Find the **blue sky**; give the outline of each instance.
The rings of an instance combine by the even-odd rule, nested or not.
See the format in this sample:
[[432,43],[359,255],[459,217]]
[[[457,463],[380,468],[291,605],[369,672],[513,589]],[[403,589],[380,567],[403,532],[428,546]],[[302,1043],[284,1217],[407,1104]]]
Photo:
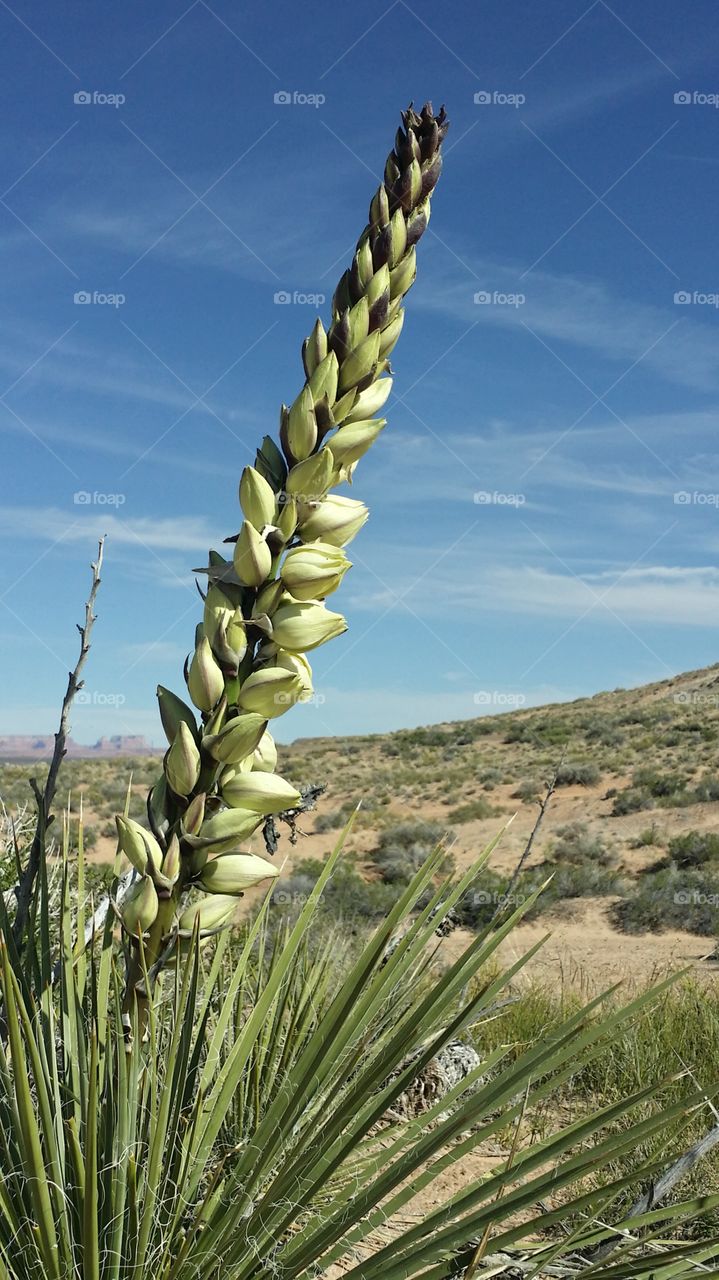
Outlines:
[[719,14],[713,4],[490,0],[484,3],[232,4],[225,0],[92,7],[69,0],[56,7],[1,1],[3,150],[0,408],[5,478],[0,509],[2,732],[50,732],[55,726],[97,537],[107,531],[106,561],[84,705],[76,708],[72,733],[83,742],[105,733],[141,732],[159,743],[154,693],[158,681],[183,692],[181,669],[200,608],[190,570],[239,525],[236,480],[302,381],[299,348],[315,317],[308,295],[330,295],[362,227],[403,105],[446,102],[452,121],[445,162],[400,345],[388,429],[358,469],[353,492],[371,505],[371,521],[350,549],[354,567],[335,600],[351,622],[349,633],[314,654],[317,701],[277,722],[279,738],[371,731],[459,718],[648,682],[717,660],[719,501],[716,223],[719,119],[716,59]]

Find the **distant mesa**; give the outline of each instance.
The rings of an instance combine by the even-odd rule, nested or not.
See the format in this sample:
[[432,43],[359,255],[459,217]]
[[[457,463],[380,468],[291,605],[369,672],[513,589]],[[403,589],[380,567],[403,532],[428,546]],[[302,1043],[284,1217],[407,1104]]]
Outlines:
[[[67,744],[67,758],[82,758],[93,759],[150,756],[161,755],[163,749],[154,747],[141,735],[116,735],[108,737],[101,737],[94,745],[80,744],[69,738]],[[0,760],[8,761],[47,760],[51,758],[55,743],[54,734],[41,736],[33,735],[10,735],[0,736]]]

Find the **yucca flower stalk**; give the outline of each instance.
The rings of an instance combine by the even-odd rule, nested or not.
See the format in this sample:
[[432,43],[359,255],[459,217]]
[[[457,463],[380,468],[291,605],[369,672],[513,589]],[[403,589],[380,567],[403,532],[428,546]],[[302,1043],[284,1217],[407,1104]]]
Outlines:
[[[428,102],[418,114],[411,106],[405,112],[351,264],[336,288],[328,330],[319,318],[302,347],[305,381],[293,403],[280,409],[279,445],[267,436],[239,481],[239,499],[244,521],[234,543],[232,559],[210,552],[203,614],[184,673],[192,706],[164,687],[158,689],[160,712],[168,743],[162,776],[148,794],[147,828],[118,816],[118,848],[134,866],[138,878],[119,909],[130,955],[125,1014],[128,1034],[135,1001],[147,1001],[145,972],[156,973],[182,938],[188,910],[204,936],[230,925],[233,912],[212,902],[213,893],[229,897],[278,874],[272,862],[246,852],[242,845],[272,815],[301,803],[296,787],[275,775],[276,753],[269,723],[312,695],[312,671],[305,654],[346,631],[346,618],[326,606],[326,598],[338,589],[351,564],[344,551],[369,517],[364,502],[332,491],[352,479],[358,462],[384,429],[385,419],[378,416],[393,386],[389,358],[402,330],[404,298],[416,276],[416,246],[429,222],[431,197],[441,171],[441,146],[449,125],[443,107],[437,116]],[[186,894],[194,890],[210,895],[186,907]]]

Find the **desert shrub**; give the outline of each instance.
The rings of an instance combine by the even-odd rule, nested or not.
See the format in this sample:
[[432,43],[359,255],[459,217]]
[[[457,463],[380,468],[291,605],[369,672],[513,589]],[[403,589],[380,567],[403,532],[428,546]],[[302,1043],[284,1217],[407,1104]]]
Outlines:
[[558,767],[556,774],[556,786],[563,786],[574,785],[591,786],[599,782],[601,774],[598,766],[592,762],[566,762]]
[[719,858],[719,833],[691,831],[670,839],[668,847],[668,858],[681,868],[688,867],[697,867]]
[[661,932],[667,929],[679,929],[704,936],[715,936],[719,931],[719,871],[696,868],[682,868],[672,866],[648,872],[640,877],[631,894],[613,907],[612,918],[617,928],[627,933]]
[[574,822],[559,829],[550,851],[550,860],[556,864],[579,865],[589,863],[599,866],[608,866],[616,862],[616,855],[607,845],[600,833],[588,831],[585,825],[579,822]]
[[[407,883],[447,834],[447,829],[439,824],[419,821],[409,821],[388,827],[381,833],[377,846],[371,855],[371,861],[378,870],[385,884],[400,885]],[[445,859],[445,869],[450,869],[450,859]]]
[[481,820],[496,815],[497,811],[484,797],[478,797],[472,800],[451,809],[448,814],[448,819],[452,822],[461,824],[476,820]]
[[622,791],[614,793],[614,801],[612,809],[612,816],[624,816],[631,813],[654,807],[654,802],[650,793],[646,790],[634,787],[628,787]]
[[705,777],[698,782],[694,792],[697,801],[702,802],[708,801],[713,802],[719,800],[719,778],[713,777]]
[[512,798],[519,799],[526,803],[536,800],[540,795],[544,788],[543,783],[533,777],[520,782],[516,789],[512,794]]
[[636,849],[655,846],[661,843],[661,841],[656,823],[651,823],[649,827],[644,828],[639,834],[630,841],[630,847]]

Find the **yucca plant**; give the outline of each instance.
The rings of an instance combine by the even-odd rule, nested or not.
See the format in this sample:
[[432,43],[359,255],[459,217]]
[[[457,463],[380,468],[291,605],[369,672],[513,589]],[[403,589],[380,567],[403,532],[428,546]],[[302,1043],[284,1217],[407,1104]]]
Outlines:
[[[54,942],[45,876],[39,892],[39,999],[16,974],[4,943],[0,949],[0,981],[8,1025],[7,1045],[0,1053],[0,1276],[7,1280],[120,1280],[149,1275],[155,1280],[306,1280],[340,1270],[356,1280],[403,1280],[473,1275],[488,1258],[536,1275],[679,1276],[694,1274],[719,1252],[718,1240],[672,1247],[665,1233],[718,1203],[719,1194],[647,1211],[612,1227],[612,1209],[630,1184],[656,1175],[656,1163],[612,1176],[613,1165],[707,1099],[698,1091],[618,1132],[616,1123],[647,1102],[649,1088],[586,1115],[537,1143],[510,1142],[506,1158],[435,1210],[408,1226],[407,1207],[413,1197],[474,1148],[520,1126],[524,1118],[650,1004],[662,988],[598,1019],[601,995],[578,1010],[548,1036],[511,1059],[502,1046],[484,1054],[478,1067],[420,1116],[398,1122],[392,1106],[437,1052],[471,1027],[481,1044],[481,1027],[539,944],[509,967],[497,967],[498,949],[524,911],[479,936],[445,972],[433,972],[426,955],[438,927],[481,873],[492,846],[459,881],[439,879],[442,850],[429,858],[380,927],[339,972],[322,946],[313,950],[320,896],[341,855],[341,839],[295,925],[276,937],[266,963],[268,898],[235,944],[226,930],[204,949],[197,929],[183,952],[177,948],[148,1007],[148,1037],[127,1043],[122,1031],[123,993],[110,918],[96,949],[83,952],[83,909],[72,919],[70,848],[64,847],[59,980],[53,988],[50,961]],[[568,1219],[574,1224],[568,1236],[554,1230]],[[600,1245],[609,1253],[592,1262]]]
[[[357,1280],[441,1280],[512,1268],[522,1274],[681,1277],[711,1270],[719,1240],[675,1244],[666,1234],[719,1202],[719,1195],[647,1209],[613,1224],[628,1186],[655,1177],[658,1162],[626,1170],[625,1157],[708,1100],[700,1090],[647,1113],[650,1088],[583,1115],[540,1142],[524,1142],[524,1119],[651,1004],[652,993],[598,1017],[602,995],[575,1011],[545,1039],[512,1056],[500,1044],[421,1116],[400,1120],[393,1106],[442,1049],[472,1029],[476,1040],[511,982],[538,947],[502,969],[497,950],[537,895],[506,920],[493,920],[446,970],[434,970],[428,957],[437,932],[484,870],[492,845],[460,880],[447,875],[444,850],[431,853],[372,936],[341,964],[322,936],[320,898],[340,859],[345,832],[293,925],[269,929],[269,896],[237,935],[228,931],[242,890],[276,875],[276,867],[241,847],[267,818],[300,800],[296,790],[277,776],[268,721],[309,694],[311,676],[305,654],[346,626],[323,602],[348,568],[343,549],[367,518],[364,504],[332,494],[385,425],[374,417],[390,390],[387,357],[400,332],[402,299],[414,276],[414,246],[426,225],[447,121],[428,107],[407,111],[350,270],[339,284],[327,333],[318,321],[304,348],[306,385],[281,418],[281,451],[267,439],[239,485],[244,523],[230,561],[211,553],[203,621],[186,672],[191,706],[160,688],[160,711],[169,742],[162,777],[150,792],[146,828],[121,814],[114,897],[121,923],[122,948],[112,912],[87,935],[83,848],[71,849],[67,822],[62,843],[60,902],[41,857],[21,930],[15,930],[0,895],[0,1280],[302,1280],[341,1273]],[[423,1217],[407,1218],[410,1200],[467,1153],[509,1132],[514,1135],[498,1165]],[[617,1124],[641,1109],[634,1127]],[[125,854],[134,879],[121,872]]]

